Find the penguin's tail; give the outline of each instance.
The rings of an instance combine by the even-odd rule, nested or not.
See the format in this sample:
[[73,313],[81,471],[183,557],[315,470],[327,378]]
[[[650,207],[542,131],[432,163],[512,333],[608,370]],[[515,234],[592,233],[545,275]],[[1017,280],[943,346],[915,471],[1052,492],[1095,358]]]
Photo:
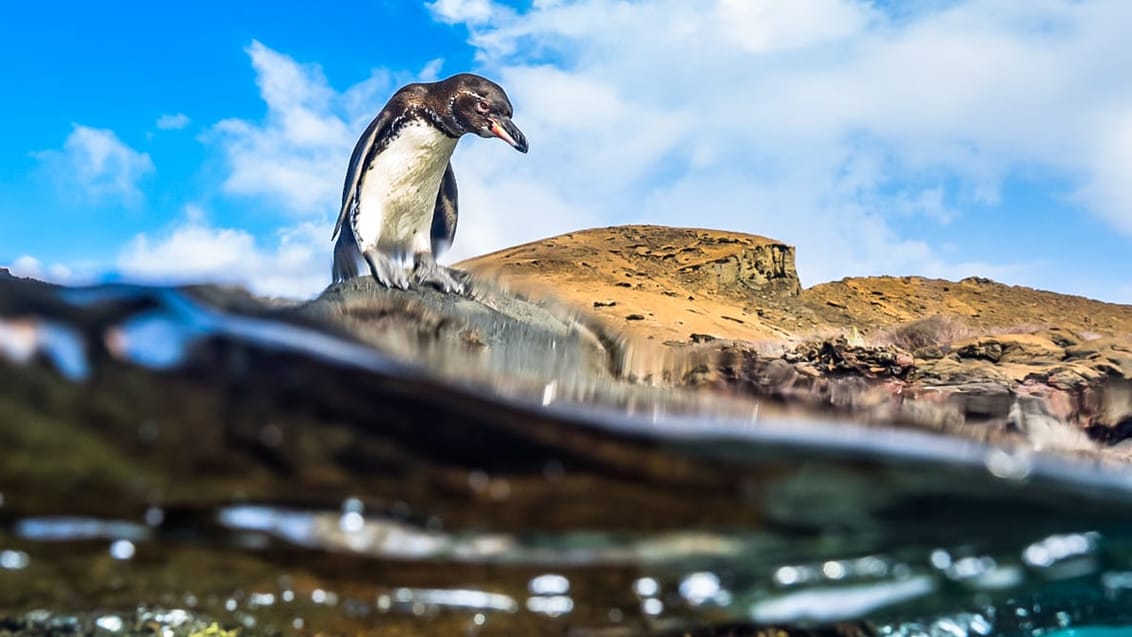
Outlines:
[[362,255],[358,247],[350,227],[342,227],[339,233],[334,247],[332,272],[333,282],[343,281],[356,277],[360,274],[360,266]]

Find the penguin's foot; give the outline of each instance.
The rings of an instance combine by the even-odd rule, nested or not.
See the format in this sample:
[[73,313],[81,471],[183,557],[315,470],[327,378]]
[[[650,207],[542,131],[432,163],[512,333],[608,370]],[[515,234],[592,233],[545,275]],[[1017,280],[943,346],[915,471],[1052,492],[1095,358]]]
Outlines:
[[387,288],[409,289],[409,280],[405,270],[398,262],[375,249],[369,249],[362,253],[370,268],[371,273],[376,280]]
[[416,285],[432,285],[446,293],[452,293],[463,294],[465,290],[465,284],[454,277],[452,271],[436,263],[432,255],[428,253],[420,253],[415,255],[412,282]]

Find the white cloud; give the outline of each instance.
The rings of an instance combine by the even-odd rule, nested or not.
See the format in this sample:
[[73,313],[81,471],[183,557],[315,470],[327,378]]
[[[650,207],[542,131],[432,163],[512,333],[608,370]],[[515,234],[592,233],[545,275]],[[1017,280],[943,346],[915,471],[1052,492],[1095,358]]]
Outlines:
[[247,50],[257,75],[257,83],[268,110],[265,122],[257,123],[236,119],[222,120],[213,128],[213,137],[219,144],[229,164],[230,173],[222,186],[228,193],[263,196],[295,215],[330,214],[340,196],[341,180],[356,134],[339,115],[336,106],[337,96],[329,86],[319,67],[312,65],[299,65],[290,58],[272,50],[257,41],[252,43]]
[[1078,195],[1085,205],[1101,214],[1110,223],[1126,234],[1132,236],[1132,104],[1123,113],[1115,114],[1105,124],[1108,134],[1102,139],[1095,140],[1095,153],[1084,171],[1086,177]]
[[22,255],[6,267],[13,276],[23,277],[62,284],[74,284],[82,281],[84,277],[78,277],[71,267],[58,263],[46,266],[38,259],[29,255]]
[[775,0],[720,0],[716,9],[723,33],[739,47],[750,52],[761,53],[807,48],[846,38],[859,33],[874,16],[870,6],[849,0],[813,0],[786,2]]
[[419,74],[420,81],[430,82],[437,81],[440,77],[440,73],[443,67],[444,62],[444,58],[436,58],[429,61],[422,69]]
[[436,0],[427,5],[436,18],[448,23],[467,23],[478,24],[488,21],[499,9],[489,0]]
[[201,210],[190,205],[186,211],[186,218],[159,235],[138,234],[124,247],[117,259],[118,271],[133,280],[155,283],[196,283],[205,282],[240,283],[261,294],[294,298],[309,297],[329,284],[329,226],[305,223],[279,231],[266,247],[249,233],[240,229],[216,227],[209,225]]
[[156,122],[156,126],[160,129],[165,130],[178,130],[187,127],[191,121],[189,117],[183,113],[165,114],[160,116]]
[[58,186],[62,195],[69,197],[79,193],[95,203],[120,203],[128,205],[139,203],[144,197],[137,184],[146,175],[154,171],[154,165],[148,154],[139,152],[124,144],[112,130],[98,129],[75,124],[61,151],[43,151],[35,154],[43,169]]
[[456,166],[466,216],[490,217],[491,233],[458,235],[455,248],[461,256],[529,239],[533,233],[592,224],[643,222],[719,227],[768,235],[798,245],[801,272],[807,284],[854,274],[901,273],[1001,275],[1014,282],[1036,284],[1027,263],[979,263],[936,243],[904,236],[909,225],[928,229],[957,221],[965,207],[998,203],[1007,177],[1036,167],[1068,182],[1091,212],[1132,237],[1132,85],[1124,80],[1132,49],[1124,26],[1132,22],[1132,4],[1115,0],[1082,3],[1071,0],[978,0],[919,4],[912,12],[888,15],[872,3],[854,0],[759,1],[717,0],[713,6],[669,0],[635,3],[616,0],[579,0],[572,2],[538,2],[521,12],[486,3],[436,2],[429,6],[440,20],[465,22],[484,72],[501,80],[516,106],[516,121],[532,139],[529,157],[507,158],[478,140],[463,143]]

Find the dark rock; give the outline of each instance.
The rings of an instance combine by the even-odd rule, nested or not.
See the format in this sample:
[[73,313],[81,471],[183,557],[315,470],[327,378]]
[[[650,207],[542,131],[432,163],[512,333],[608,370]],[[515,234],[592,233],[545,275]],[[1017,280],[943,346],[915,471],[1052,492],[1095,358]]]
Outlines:
[[463,295],[441,293],[431,288],[407,291],[382,287],[369,277],[360,277],[330,287],[313,301],[285,310],[282,314],[325,325],[405,361],[463,377],[525,378],[532,382],[564,381],[595,382],[608,377],[618,355],[617,335],[601,327],[587,317],[565,307],[557,307],[550,301],[533,301],[483,281],[475,282],[470,293]]
[[973,382],[956,385],[935,385],[923,388],[922,393],[939,392],[944,396],[946,402],[954,406],[967,417],[973,419],[1006,418],[1014,402],[1014,396],[1007,386],[991,382]]
[[1002,359],[1004,350],[1003,345],[999,342],[993,341],[981,341],[954,349],[953,353],[962,359],[982,359],[997,363]]

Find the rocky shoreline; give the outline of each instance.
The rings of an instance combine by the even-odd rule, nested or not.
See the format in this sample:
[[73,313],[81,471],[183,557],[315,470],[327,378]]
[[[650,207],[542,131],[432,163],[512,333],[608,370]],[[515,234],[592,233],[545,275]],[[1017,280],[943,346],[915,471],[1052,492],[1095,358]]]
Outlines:
[[[470,382],[504,394],[608,405],[659,404],[686,411],[719,404],[696,394],[727,395],[763,403],[766,413],[813,414],[875,424],[915,427],[989,440],[1025,439],[1035,447],[1077,452],[1117,446],[1132,434],[1132,308],[972,278],[957,282],[908,277],[850,279],[803,288],[797,276],[793,247],[762,237],[716,231],[645,226],[627,226],[583,231],[516,247],[459,264],[471,276],[472,291],[461,297],[431,290],[386,290],[365,277],[332,286],[317,298],[303,303],[259,300],[237,289],[206,286],[187,288],[185,292],[215,307],[299,324],[362,343],[398,360],[428,369],[449,381]],[[20,282],[3,272],[5,286]]]
[[677,385],[711,387],[869,422],[908,425],[995,440],[1023,437],[1036,447],[1080,451],[1115,445],[1130,435],[1132,416],[1132,308],[975,278],[954,282],[913,277],[878,277],[846,280],[803,288],[796,273],[794,248],[764,237],[706,230],[631,226],[583,231],[513,248],[461,264],[474,272],[500,279],[519,291],[541,290],[579,309],[587,307],[607,328],[666,352],[651,358],[680,361],[684,375],[642,372],[650,380],[665,378]]

